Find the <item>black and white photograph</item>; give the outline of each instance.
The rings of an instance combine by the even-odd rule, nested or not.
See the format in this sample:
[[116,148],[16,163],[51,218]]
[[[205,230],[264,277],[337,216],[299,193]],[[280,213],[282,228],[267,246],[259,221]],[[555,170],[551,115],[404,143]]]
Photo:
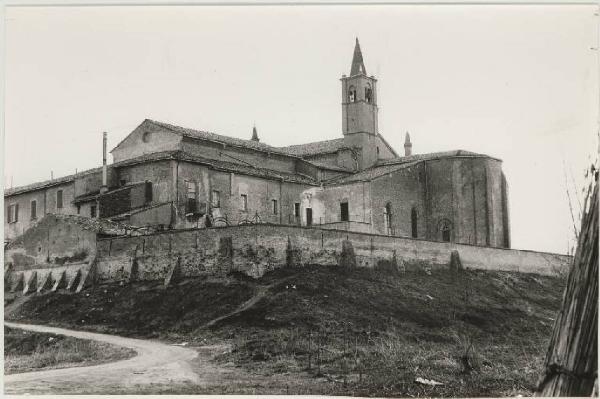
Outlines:
[[198,395],[384,397],[598,397],[598,156],[600,128],[600,6],[593,2],[396,2],[224,2],[20,2],[13,0],[2,6],[2,135],[3,141],[4,395]]

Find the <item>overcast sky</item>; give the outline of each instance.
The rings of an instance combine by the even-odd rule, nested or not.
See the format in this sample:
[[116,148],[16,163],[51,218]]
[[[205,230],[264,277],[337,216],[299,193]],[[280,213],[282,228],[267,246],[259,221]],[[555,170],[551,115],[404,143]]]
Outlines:
[[573,230],[565,186],[565,164],[571,191],[582,188],[584,170],[597,150],[598,83],[596,7],[592,6],[458,6],[401,6],[111,7],[8,8],[6,12],[5,184],[17,186],[66,174],[100,165],[102,131],[108,131],[110,149],[146,118],[248,139],[255,122],[262,142],[279,146],[341,137],[341,75],[349,73],[355,37],[359,36],[367,72],[378,77],[379,126],[381,134],[401,153],[405,131],[410,131],[415,154],[461,148],[501,158],[508,181],[513,247],[565,253]]

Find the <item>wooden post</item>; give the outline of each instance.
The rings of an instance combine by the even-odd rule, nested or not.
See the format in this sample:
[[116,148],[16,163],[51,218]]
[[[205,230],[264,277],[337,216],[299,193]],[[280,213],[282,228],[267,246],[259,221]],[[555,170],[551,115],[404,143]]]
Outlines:
[[[598,183],[596,174],[592,189],[590,186],[584,207],[584,213],[589,200],[589,211],[583,215],[576,252],[563,297],[562,308],[556,320],[553,333],[545,360],[545,369],[538,386],[536,396],[591,396],[597,381],[598,319],[598,247],[599,243],[598,228]],[[590,191],[594,192],[590,198]]]

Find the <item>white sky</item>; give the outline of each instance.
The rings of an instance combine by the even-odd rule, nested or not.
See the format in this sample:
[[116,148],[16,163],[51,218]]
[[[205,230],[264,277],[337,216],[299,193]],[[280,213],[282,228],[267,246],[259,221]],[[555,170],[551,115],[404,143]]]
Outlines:
[[551,5],[403,6],[279,6],[79,7],[10,7],[6,9],[5,184],[18,186],[60,175],[97,166],[101,163],[101,133],[108,130],[110,149],[146,118],[248,139],[255,121],[262,142],[279,146],[341,137],[341,75],[349,73],[355,36],[359,37],[368,73],[377,76],[380,132],[400,154],[403,150],[404,132],[410,131],[415,153],[460,149],[481,152],[503,159],[509,186],[513,247],[565,253],[573,230],[567,199],[563,164],[567,165],[568,180],[582,190],[584,170],[597,150],[598,82],[596,7]]

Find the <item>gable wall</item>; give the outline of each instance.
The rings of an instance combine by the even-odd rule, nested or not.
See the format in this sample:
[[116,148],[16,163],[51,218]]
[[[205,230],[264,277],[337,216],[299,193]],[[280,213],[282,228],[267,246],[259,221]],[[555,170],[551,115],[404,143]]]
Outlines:
[[[181,136],[173,132],[170,132],[151,123],[145,122],[139,126],[114,149],[112,150],[113,162],[118,162],[148,154],[157,152],[178,150],[181,140]],[[149,138],[147,142],[143,142],[143,134],[149,132]]]

